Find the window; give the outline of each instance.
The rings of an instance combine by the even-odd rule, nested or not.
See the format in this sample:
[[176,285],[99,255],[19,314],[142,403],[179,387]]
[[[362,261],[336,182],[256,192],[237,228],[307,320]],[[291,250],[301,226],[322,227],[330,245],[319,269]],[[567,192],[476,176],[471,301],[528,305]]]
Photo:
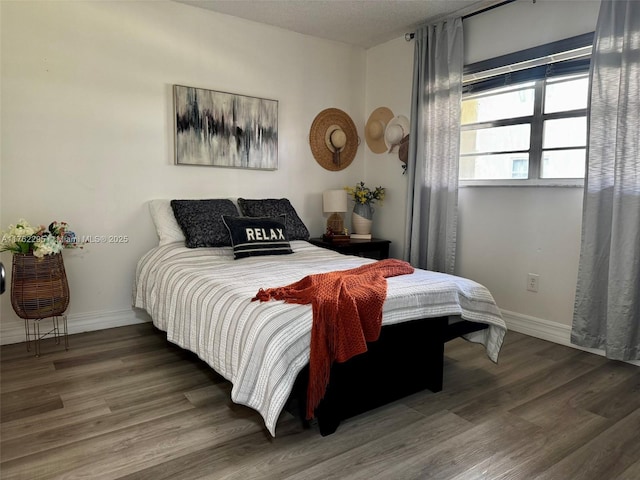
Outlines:
[[[462,103],[459,180],[515,181],[525,184],[529,181],[548,182],[559,179],[584,179],[586,155],[587,127],[588,73],[590,50],[589,36],[580,36],[580,42],[589,44],[573,50],[573,58],[565,59],[571,51],[564,52],[564,61],[556,62],[556,57],[548,55],[539,58],[536,65],[531,66],[531,60],[522,61],[522,52],[508,56],[513,63],[466,76]],[[557,49],[562,48],[561,42],[552,45]],[[518,69],[524,63],[527,68]],[[524,55],[532,55],[528,50]]]

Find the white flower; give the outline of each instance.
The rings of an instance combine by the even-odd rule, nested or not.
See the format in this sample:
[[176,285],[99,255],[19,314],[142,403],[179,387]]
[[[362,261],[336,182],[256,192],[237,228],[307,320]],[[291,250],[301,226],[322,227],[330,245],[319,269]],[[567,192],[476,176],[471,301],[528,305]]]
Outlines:
[[58,253],[62,251],[63,247],[62,243],[56,237],[50,236],[42,237],[37,241],[33,244],[33,253],[35,257],[41,258],[46,255],[54,254]]
[[46,245],[45,244],[44,240],[37,240],[33,245],[33,255],[39,258],[41,258],[51,253],[50,249],[51,248]]
[[64,247],[62,242],[59,237],[55,237],[50,235],[50,236],[45,237],[45,244],[48,245],[52,252],[53,254],[58,253],[62,251]]
[[16,225],[9,225],[8,236],[13,237],[13,242],[29,241],[25,239],[27,239],[36,233],[37,230],[33,227],[24,219],[20,219]]

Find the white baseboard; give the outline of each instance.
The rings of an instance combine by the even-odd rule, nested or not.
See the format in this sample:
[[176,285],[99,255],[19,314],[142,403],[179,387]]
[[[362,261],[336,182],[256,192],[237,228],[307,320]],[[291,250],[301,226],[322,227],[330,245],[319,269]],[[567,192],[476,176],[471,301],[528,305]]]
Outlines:
[[[592,353],[604,356],[604,352],[601,350],[582,347],[572,344],[570,340],[571,326],[509,311],[501,310],[502,314],[509,330]],[[95,312],[82,314],[73,314],[68,316],[68,329],[70,334],[99,330],[147,322],[152,320],[144,311],[137,309],[128,309],[126,310]],[[1,344],[19,343],[25,341],[25,332],[22,324],[2,331]],[[640,366],[640,361],[628,361],[634,365]]]
[[[559,344],[596,354],[604,357],[604,351],[602,350],[583,347],[571,343],[571,326],[521,314],[505,310],[501,310],[503,317],[508,328],[510,330]],[[628,361],[626,362],[640,367],[640,361]]]
[[[68,330],[68,334],[73,334],[137,324],[152,321],[145,311],[134,309],[125,310],[94,312],[79,314],[71,314],[67,316]],[[21,321],[2,330],[1,340],[1,344],[20,343],[25,341],[24,321]]]

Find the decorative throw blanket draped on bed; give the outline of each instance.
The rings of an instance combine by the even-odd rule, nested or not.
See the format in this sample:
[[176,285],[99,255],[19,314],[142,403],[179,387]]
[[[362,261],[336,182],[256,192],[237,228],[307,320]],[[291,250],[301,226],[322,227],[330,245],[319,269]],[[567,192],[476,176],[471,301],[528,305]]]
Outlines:
[[413,273],[414,269],[406,262],[393,259],[387,259],[352,269],[311,275],[287,286],[260,290],[252,300],[266,301],[273,299],[298,304],[312,304],[313,320],[311,336],[309,371],[309,382],[307,394],[307,418],[311,418],[315,409],[324,395],[333,361],[344,362],[354,356],[367,351],[366,342],[376,341],[380,335],[383,305],[386,298],[387,288],[386,278]]

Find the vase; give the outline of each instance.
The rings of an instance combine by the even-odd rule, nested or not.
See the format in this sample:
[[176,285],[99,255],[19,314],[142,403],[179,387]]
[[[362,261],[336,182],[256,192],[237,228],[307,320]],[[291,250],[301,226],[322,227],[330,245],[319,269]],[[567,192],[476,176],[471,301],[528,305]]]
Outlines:
[[352,215],[351,224],[353,233],[358,234],[371,234],[372,221],[374,210],[370,204],[355,203]]
[[16,254],[13,257],[11,285],[11,300],[12,306],[17,315],[24,319],[39,319],[63,315],[68,306],[69,302],[69,289],[62,255],[61,253],[46,255],[41,258],[35,257],[32,253],[26,254]]

